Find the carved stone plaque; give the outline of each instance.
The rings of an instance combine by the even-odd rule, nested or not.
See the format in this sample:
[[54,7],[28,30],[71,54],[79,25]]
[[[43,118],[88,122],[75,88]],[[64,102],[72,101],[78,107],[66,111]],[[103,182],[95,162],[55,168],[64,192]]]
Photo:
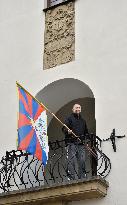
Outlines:
[[44,50],[44,69],[48,69],[56,66],[62,64],[72,61],[75,59],[75,16],[74,1],[61,5],[46,11],[45,28]]

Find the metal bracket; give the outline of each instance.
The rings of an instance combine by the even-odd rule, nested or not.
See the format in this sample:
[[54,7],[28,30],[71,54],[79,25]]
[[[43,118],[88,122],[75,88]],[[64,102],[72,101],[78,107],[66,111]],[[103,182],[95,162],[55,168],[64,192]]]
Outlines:
[[112,146],[115,153],[116,151],[116,138],[122,138],[127,137],[125,135],[121,136],[116,136],[115,129],[113,129],[112,134],[111,132],[110,138],[108,138],[101,141],[107,141],[111,140],[112,144]]

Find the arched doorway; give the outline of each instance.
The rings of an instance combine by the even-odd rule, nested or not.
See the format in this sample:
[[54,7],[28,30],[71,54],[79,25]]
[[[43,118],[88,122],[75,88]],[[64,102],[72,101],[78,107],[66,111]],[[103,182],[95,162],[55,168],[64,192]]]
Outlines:
[[[63,122],[64,122],[65,117],[69,115],[71,113],[73,104],[78,103],[81,105],[82,109],[82,115],[85,120],[86,120],[89,132],[92,133],[96,134],[96,130],[95,109],[95,99],[93,94],[91,90],[88,85],[81,81],[76,79],[70,78],[64,78],[66,79],[62,79],[55,81],[48,85],[37,93],[36,98],[45,105]],[[62,132],[62,126],[56,119],[51,116],[51,114],[47,113],[48,115],[48,133],[49,141],[52,142],[58,140],[60,141],[64,139],[64,135]],[[88,166],[90,169],[90,161],[91,161],[90,157],[88,157]],[[91,173],[89,174],[92,174],[92,170]],[[50,152],[49,155],[51,154]]]
[[[82,105],[82,116],[85,117],[90,132],[96,133],[96,129],[95,110],[95,99],[93,94],[91,90],[88,86],[88,85],[81,81],[76,79],[70,78],[64,78],[66,79],[62,79],[55,81],[48,85],[37,93],[36,98],[41,102],[44,104],[55,114],[63,121],[65,117],[66,116],[70,113],[72,109],[72,105],[77,102]],[[54,119],[52,117],[49,113],[48,116],[48,132],[49,138],[51,141],[57,137],[58,139],[58,134],[56,134],[56,126],[59,130],[60,124],[58,126],[58,122]],[[52,133],[52,135],[54,131],[54,136],[52,138],[50,133]],[[59,136],[60,138],[60,134],[59,132]],[[50,131],[52,130],[53,132]]]

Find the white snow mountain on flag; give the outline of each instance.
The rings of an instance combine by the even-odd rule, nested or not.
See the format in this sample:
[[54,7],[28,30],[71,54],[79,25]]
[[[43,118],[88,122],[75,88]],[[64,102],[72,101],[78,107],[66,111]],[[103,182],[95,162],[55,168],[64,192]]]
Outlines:
[[48,156],[49,148],[48,143],[47,128],[47,118],[46,111],[43,111],[36,121],[34,123],[34,128],[39,141],[41,146],[43,150],[44,151],[45,151],[47,158],[48,160]]

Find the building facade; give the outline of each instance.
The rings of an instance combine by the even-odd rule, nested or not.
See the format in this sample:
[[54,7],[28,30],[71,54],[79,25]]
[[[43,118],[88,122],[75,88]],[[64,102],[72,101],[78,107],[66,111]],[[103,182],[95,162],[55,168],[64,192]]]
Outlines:
[[[127,97],[126,93],[127,83],[127,60],[126,56],[127,50],[127,2],[124,0],[119,1],[111,0],[110,1],[100,0],[95,1],[91,0],[60,1],[32,0],[23,1],[15,0],[1,0],[0,5],[0,63],[1,67],[0,84],[0,90],[1,102],[0,111],[1,115],[0,120],[1,130],[0,145],[0,156],[2,157],[8,151],[16,149],[17,123],[17,117],[18,103],[15,82],[18,81],[51,110],[62,120],[71,110],[72,105],[75,101],[81,103],[83,110],[83,114],[86,118],[90,132],[93,132],[103,140],[109,138],[114,127],[117,135],[127,135],[127,111],[126,107]],[[106,179],[109,183],[107,194],[104,198],[74,201],[71,199],[68,205],[105,205],[109,204],[114,205],[127,205],[127,199],[126,192],[127,174],[126,151],[127,141],[126,137],[122,139],[116,138],[116,152],[113,151],[111,141],[102,141],[102,146],[103,152],[111,159],[112,168]],[[49,114],[48,119],[48,133],[50,141],[62,138],[61,128]]]

